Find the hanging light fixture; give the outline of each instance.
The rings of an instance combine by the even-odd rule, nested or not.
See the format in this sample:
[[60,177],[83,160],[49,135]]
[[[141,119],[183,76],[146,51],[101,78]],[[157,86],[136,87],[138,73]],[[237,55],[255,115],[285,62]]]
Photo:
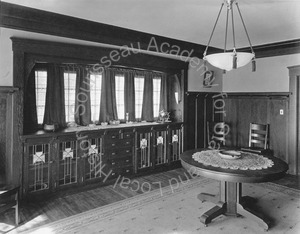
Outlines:
[[[238,4],[236,0],[224,0],[227,5],[226,27],[225,36],[225,44],[223,53],[218,53],[207,55],[207,51],[210,43],[218,21],[222,10],[224,5],[224,1],[222,4],[219,12],[208,43],[203,55],[204,61],[208,61],[212,65],[223,70],[229,71],[243,66],[247,64],[252,60],[252,71],[256,70],[255,58],[255,54],[253,50],[252,46],[246,27],[239,8]],[[234,25],[233,10],[233,4],[234,2],[239,13],[240,17],[250,45],[251,53],[245,52],[236,52],[235,37]],[[233,35],[233,48],[232,52],[228,52],[226,48],[227,44],[227,40],[228,24],[230,12],[231,12],[232,31]]]

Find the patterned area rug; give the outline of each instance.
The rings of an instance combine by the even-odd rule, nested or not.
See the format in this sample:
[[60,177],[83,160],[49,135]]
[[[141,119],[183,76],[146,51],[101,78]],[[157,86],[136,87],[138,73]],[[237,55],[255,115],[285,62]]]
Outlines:
[[[229,217],[222,215],[215,219],[206,227],[199,221],[200,215],[214,206],[214,204],[207,202],[202,203],[197,199],[197,195],[201,192],[217,193],[219,183],[216,181],[199,177],[186,181],[181,181],[170,186],[133,197],[125,200],[101,207],[58,221],[37,228],[23,233],[41,233],[45,234],[52,233],[109,233],[116,234],[123,233],[136,234],[147,233],[163,234],[222,233],[266,233],[263,228],[258,226],[256,222],[242,217]],[[252,196],[259,199],[258,206],[263,210],[265,214],[269,214],[272,219],[272,225],[268,233],[289,234],[295,233],[300,233],[300,191],[291,189],[271,183],[263,183],[261,184],[247,184],[243,185],[243,194]],[[13,233],[17,233],[21,230],[15,229]]]

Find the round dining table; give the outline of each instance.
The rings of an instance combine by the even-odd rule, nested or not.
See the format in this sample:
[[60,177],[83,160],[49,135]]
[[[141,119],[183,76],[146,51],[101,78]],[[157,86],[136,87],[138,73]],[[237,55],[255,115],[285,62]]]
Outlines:
[[[268,230],[270,226],[270,221],[268,217],[260,211],[259,213],[255,207],[256,199],[252,197],[242,195],[242,183],[254,183],[269,182],[284,177],[288,169],[288,165],[281,159],[268,155],[253,155],[256,157],[272,163],[268,167],[255,169],[251,168],[230,168],[230,164],[234,161],[231,159],[216,159],[217,163],[222,162],[227,163],[225,167],[218,165],[213,161],[210,166],[209,156],[213,155],[215,158],[219,151],[215,150],[213,152],[208,149],[195,149],[193,150],[185,151],[180,156],[182,166],[188,171],[190,175],[198,175],[220,181],[219,189],[220,191],[219,195],[214,195],[207,193],[202,193],[197,196],[202,202],[209,201],[213,202],[217,205],[206,212],[201,216],[200,221],[206,226],[215,218],[221,215],[240,216],[253,219],[266,230]],[[203,159],[208,159],[208,163],[197,160],[197,155],[201,154]],[[243,154],[248,157],[249,153],[244,153],[236,150],[236,152],[240,152],[242,157],[236,160],[243,160]],[[243,161],[235,161],[239,163]]]

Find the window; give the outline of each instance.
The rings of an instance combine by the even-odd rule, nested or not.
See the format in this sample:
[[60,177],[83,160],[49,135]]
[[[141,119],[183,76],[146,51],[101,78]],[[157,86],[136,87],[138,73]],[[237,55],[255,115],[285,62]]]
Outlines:
[[[64,71],[64,87],[65,109],[66,121],[67,123],[75,121],[75,105],[77,96],[76,95],[76,83],[77,75],[75,71]],[[36,100],[38,124],[43,124],[46,100],[47,80],[47,72],[46,68],[39,68],[35,70],[36,94]],[[90,93],[91,113],[91,121],[94,123],[99,121],[102,85],[102,73],[92,73],[89,80],[90,84],[89,89]],[[124,74],[117,74],[115,77],[115,88],[116,100],[117,114],[119,119],[124,120],[125,118],[125,78]],[[135,119],[140,122],[142,115],[142,111],[144,91],[144,84],[145,78],[142,74],[134,77],[135,95]],[[161,85],[162,79],[161,77],[153,77],[153,113],[155,118],[159,117],[160,105]]]
[[45,109],[46,93],[47,81],[47,71],[43,70],[36,70],[35,73],[35,81],[36,89],[35,87],[36,95],[36,100],[37,114],[38,124],[43,124],[44,115]]
[[135,89],[135,118],[137,119],[141,119],[142,111],[143,98],[144,86],[144,77],[135,77],[134,81]]
[[116,75],[115,78],[115,82],[116,96],[117,114],[119,119],[125,119],[125,112],[124,89],[124,75]]
[[91,107],[91,118],[92,122],[95,122],[99,120],[100,107],[101,95],[102,77],[102,75],[100,74],[91,74],[90,77],[90,89]]
[[153,80],[153,113],[155,118],[159,116],[160,99],[161,85],[161,78],[157,77],[156,76]]
[[64,80],[65,98],[65,106],[66,122],[73,122],[75,121],[74,117],[75,109],[75,100],[76,82],[76,73],[74,72],[64,72]]

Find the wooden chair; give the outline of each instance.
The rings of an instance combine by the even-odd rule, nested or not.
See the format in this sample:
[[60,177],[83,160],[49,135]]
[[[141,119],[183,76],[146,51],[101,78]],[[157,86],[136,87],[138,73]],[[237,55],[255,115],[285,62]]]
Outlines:
[[0,213],[2,213],[12,208],[16,209],[15,210],[15,222],[17,226],[19,223],[19,188],[21,187],[17,186],[19,187],[4,187],[0,188]]
[[[221,146],[225,146],[226,144],[226,136],[228,133],[229,129],[228,125],[224,122],[207,122],[207,134],[208,146],[211,148],[216,148],[216,149]],[[213,147],[214,146],[216,147]]]
[[269,125],[267,124],[250,123],[249,134],[249,148],[255,148],[268,149],[269,147],[268,137],[270,136],[268,135],[269,129]]

